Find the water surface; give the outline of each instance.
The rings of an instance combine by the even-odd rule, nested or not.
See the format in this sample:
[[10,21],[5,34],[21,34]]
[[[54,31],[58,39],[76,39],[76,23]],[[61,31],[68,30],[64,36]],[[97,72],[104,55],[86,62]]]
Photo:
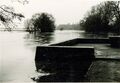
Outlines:
[[67,40],[81,37],[85,37],[84,36],[83,32],[79,31],[56,31],[53,33],[34,33],[30,34],[27,32],[17,32],[13,31],[15,32],[0,32],[0,82],[33,82],[33,80],[31,78],[37,75],[43,75],[42,73],[38,73],[34,70],[36,70],[35,65],[34,59],[35,57],[36,46],[43,45],[47,45],[51,43],[56,43]]

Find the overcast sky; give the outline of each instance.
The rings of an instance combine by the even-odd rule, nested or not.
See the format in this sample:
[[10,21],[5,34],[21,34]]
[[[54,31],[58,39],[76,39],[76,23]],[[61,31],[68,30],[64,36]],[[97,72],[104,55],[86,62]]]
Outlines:
[[[57,26],[59,24],[75,23],[77,23],[81,20],[79,19],[82,19],[87,11],[90,10],[91,7],[95,5],[100,3],[101,2],[106,0],[29,0],[29,3],[25,5],[20,4],[16,2],[12,3],[11,2],[10,0],[0,0],[1,3],[2,1],[2,4],[5,4],[14,6],[16,11],[18,12],[22,12],[25,16],[26,18],[30,18],[34,13],[38,13],[45,12],[49,13],[53,15],[56,21]],[[14,1],[16,0],[12,0]]]

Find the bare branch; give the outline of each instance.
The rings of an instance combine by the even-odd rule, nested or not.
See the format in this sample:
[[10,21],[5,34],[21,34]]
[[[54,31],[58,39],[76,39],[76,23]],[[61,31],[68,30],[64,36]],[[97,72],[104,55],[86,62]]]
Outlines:
[[24,17],[21,13],[15,13],[13,8],[11,7],[9,7],[5,5],[1,5],[0,8],[0,19],[1,23],[5,26],[5,30],[10,31],[14,28],[16,27],[16,26],[13,20],[16,19],[20,20],[21,22],[21,18],[25,18]]
[[9,11],[5,9],[0,6],[0,10],[1,8],[2,10],[15,16],[24,17],[22,14],[11,12],[13,11]]
[[16,2],[15,1],[20,3],[24,5],[29,3],[29,0],[12,0],[12,2]]

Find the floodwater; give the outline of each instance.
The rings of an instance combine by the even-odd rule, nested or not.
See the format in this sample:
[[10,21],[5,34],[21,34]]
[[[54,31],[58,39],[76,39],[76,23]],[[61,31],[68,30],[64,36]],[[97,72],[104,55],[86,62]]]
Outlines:
[[35,57],[36,46],[52,44],[50,43],[56,43],[67,40],[81,37],[85,37],[85,36],[84,32],[80,31],[56,31],[53,33],[33,33],[31,34],[27,32],[18,32],[12,31],[14,32],[0,32],[0,82],[4,83],[9,82],[13,83],[20,82],[18,83],[29,82],[35,82],[30,78],[37,76],[44,75],[44,73],[37,73],[36,71],[34,59]]
[[88,37],[97,38],[105,38],[109,36],[107,35],[102,35],[98,36],[90,34],[86,34],[82,31],[75,31],[69,30],[67,31],[56,31],[53,33],[32,33],[16,31],[10,32],[0,32],[0,82],[5,83],[14,83],[20,82],[18,83],[29,82],[34,82],[31,78],[44,75],[46,73],[40,73],[36,72],[36,70],[34,58],[35,58],[36,46],[45,45],[47,45],[64,41],[76,38],[84,38]]

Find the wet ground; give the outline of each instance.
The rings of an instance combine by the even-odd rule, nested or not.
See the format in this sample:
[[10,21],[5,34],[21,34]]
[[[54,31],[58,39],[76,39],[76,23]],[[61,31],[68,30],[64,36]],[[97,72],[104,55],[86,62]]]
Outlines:
[[87,71],[86,80],[84,81],[95,82],[120,82],[120,49],[118,48],[111,48],[109,44],[78,44],[75,46],[91,46],[89,47],[93,46],[95,49],[95,57],[100,59],[93,61],[93,62],[90,68],[89,69],[88,73]]
[[84,46],[89,47],[94,47],[95,49],[95,57],[98,58],[109,58],[116,59],[120,59],[120,49],[118,48],[113,48],[109,45],[111,44],[78,44],[74,46],[81,46],[86,47]]
[[109,61],[105,60],[97,60],[99,61],[94,61],[91,66],[90,71],[89,69],[88,73],[86,77],[89,82],[120,82],[120,61],[112,60],[107,60]]

